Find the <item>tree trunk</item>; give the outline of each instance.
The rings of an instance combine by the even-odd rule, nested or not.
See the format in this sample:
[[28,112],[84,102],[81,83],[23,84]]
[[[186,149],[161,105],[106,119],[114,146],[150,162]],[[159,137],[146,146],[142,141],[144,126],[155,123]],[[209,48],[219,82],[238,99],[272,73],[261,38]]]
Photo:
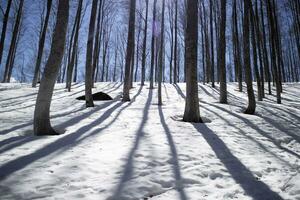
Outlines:
[[[210,41],[211,49],[210,47],[211,53],[211,68],[210,72],[211,78],[211,82],[213,89],[215,86],[215,75],[214,68],[215,70],[214,53],[214,41],[213,32],[214,34],[213,29],[213,0],[210,0],[209,6],[210,8]],[[215,28],[217,28],[216,26]]]
[[175,30],[174,37],[175,35],[174,42],[174,68],[173,72],[174,70],[174,75],[173,80],[174,84],[177,84],[178,69],[177,62],[177,57],[178,53],[177,55],[178,38],[178,0],[175,0],[175,17],[174,32]]
[[85,95],[86,107],[94,107],[93,97],[92,96],[93,76],[93,68],[92,64],[93,52],[93,43],[94,39],[95,23],[95,19],[96,17],[98,0],[93,0],[92,4],[92,8],[90,20],[88,37],[87,44],[86,61],[86,65],[85,84]]
[[44,74],[42,78],[38,93],[34,114],[34,135],[54,135],[59,134],[51,127],[50,120],[50,105],[55,83],[62,60],[64,51],[66,36],[68,22],[69,8],[69,0],[59,0],[58,10],[57,15],[56,23],[54,31],[50,54],[47,62],[45,68]]
[[135,19],[136,1],[134,0],[130,0],[130,6],[129,21],[128,32],[127,47],[126,52],[125,69],[125,73],[123,89],[123,96],[122,100],[123,102],[130,101],[130,96],[129,92],[131,84],[130,72],[131,70],[130,68],[134,46],[135,26]]
[[159,63],[158,80],[158,104],[159,106],[162,105],[162,96],[161,92],[162,76],[163,64],[163,60],[164,50],[163,52],[164,46],[164,20],[165,4],[165,0],[163,0],[162,3],[162,12],[161,29],[160,47],[159,59]]
[[187,3],[187,21],[185,33],[185,58],[186,78],[187,82],[186,83],[186,100],[183,121],[188,122],[201,122],[199,107],[198,89],[197,78],[197,55],[198,33],[198,0],[188,0]]
[[3,53],[5,40],[7,26],[10,10],[12,2],[12,0],[8,0],[7,5],[7,7],[3,18],[2,29],[0,43],[0,65],[1,65]]
[[218,52],[219,60],[218,58],[219,62],[220,66],[219,65],[220,73],[220,103],[227,103],[227,92],[226,73],[226,0],[221,0],[221,18],[220,27],[219,50],[219,54]]
[[278,57],[279,52],[276,44],[276,35],[275,37],[276,32],[275,23],[273,13],[273,9],[272,5],[270,1],[268,1],[266,2],[267,6],[267,11],[268,15],[270,32],[271,48],[271,56],[273,72],[276,86],[276,90],[277,102],[279,105],[281,102],[281,89],[279,69],[280,63]]
[[144,34],[143,43],[142,58],[142,62],[141,79],[141,84],[143,87],[145,80],[146,63],[146,55],[147,39],[147,35],[148,19],[148,10],[149,0],[146,0],[146,12],[145,23]]
[[250,55],[249,32],[249,12],[251,8],[251,0],[246,0],[248,1],[244,1],[244,8],[243,37],[243,47],[245,74],[245,78],[247,86],[248,102],[248,106],[245,112],[243,113],[248,114],[253,114],[255,113],[256,103],[253,88],[252,78],[251,65]]
[[24,0],[20,0],[19,6],[16,18],[16,21],[14,25],[12,39],[11,37],[11,42],[9,52],[7,57],[7,61],[5,66],[5,70],[3,80],[2,82],[10,82],[9,71],[12,70],[10,66],[12,58],[13,58],[15,49],[16,47],[17,38],[19,33],[20,24],[22,13],[23,6],[24,2]]
[[45,41],[47,31],[48,23],[50,15],[52,3],[52,0],[47,0],[47,10],[46,15],[42,32],[39,42],[38,54],[37,56],[35,68],[34,75],[32,83],[32,87],[36,87],[37,83],[38,75],[39,72],[40,74],[40,67],[42,59],[43,52]]
[[262,24],[262,30],[263,36],[262,40],[263,46],[263,56],[264,68],[266,80],[268,83],[268,91],[269,95],[272,95],[271,82],[271,77],[269,64],[268,51],[267,52],[266,37],[265,28],[264,17],[263,4],[262,0],[260,2],[260,8]]
[[238,80],[238,87],[240,92],[244,91],[243,90],[242,83],[242,75],[241,58],[241,54],[239,38],[238,24],[237,19],[237,15],[236,0],[233,0],[233,7],[232,21],[233,33],[232,33],[234,54],[234,59],[236,75]]
[[82,0],[79,0],[78,9],[77,8],[76,18],[74,24],[75,34],[73,43],[73,47],[69,47],[73,49],[72,52],[71,59],[68,64],[67,70],[67,74],[66,85],[69,92],[71,91],[71,89],[72,77],[75,63],[76,55],[77,52],[76,51],[78,45],[78,41],[81,17],[82,4]]
[[155,56],[155,39],[156,35],[155,37],[156,32],[155,34],[156,28],[156,6],[157,0],[154,0],[153,11],[152,29],[151,48],[151,55],[150,72],[150,89],[154,89],[153,85],[154,75]]
[[261,88],[262,90],[261,84],[261,80],[258,68],[257,57],[257,37],[256,39],[257,35],[255,33],[255,29],[254,14],[253,9],[251,4],[250,12],[250,16],[251,32],[251,40],[252,46],[253,58],[253,62],[255,74],[256,79],[257,83],[257,89],[258,101],[262,101],[262,93]]

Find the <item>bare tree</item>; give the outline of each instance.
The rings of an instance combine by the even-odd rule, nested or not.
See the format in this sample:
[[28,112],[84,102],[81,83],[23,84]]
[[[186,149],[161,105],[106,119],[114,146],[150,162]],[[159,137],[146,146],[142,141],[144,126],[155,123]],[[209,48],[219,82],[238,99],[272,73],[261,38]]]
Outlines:
[[67,71],[66,88],[69,90],[67,91],[71,91],[71,87],[72,79],[73,72],[76,59],[77,50],[78,46],[78,39],[79,35],[80,23],[82,8],[82,0],[79,0],[78,6],[75,19],[73,30],[75,30],[75,32],[73,44],[70,51],[72,51],[70,60],[68,64]]
[[127,45],[126,54],[125,69],[125,73],[123,89],[123,96],[122,100],[123,102],[130,101],[130,96],[129,91],[131,87],[130,68],[132,67],[130,67],[132,59],[132,55],[134,50],[134,45],[135,25],[135,19],[136,1],[134,0],[130,0],[129,20],[128,33]]
[[37,56],[35,68],[34,75],[32,83],[32,87],[36,87],[38,78],[38,74],[40,73],[40,66],[41,64],[44,47],[46,36],[48,24],[49,19],[51,10],[52,2],[52,0],[47,0],[47,9],[46,16],[44,22],[42,33],[39,41],[38,54]]
[[141,79],[141,84],[143,87],[145,80],[146,64],[146,56],[147,40],[147,36],[148,20],[148,14],[149,0],[145,0],[146,4],[146,15],[144,23],[145,23],[144,32],[143,44],[142,51],[142,62]]
[[97,12],[97,10],[98,0],[93,0],[92,4],[92,8],[91,12],[89,28],[87,44],[86,57],[86,65],[85,84],[85,95],[86,107],[94,107],[93,97],[92,96],[93,76],[93,68],[92,64],[93,52],[93,44],[94,38],[95,24],[95,20]]
[[219,51],[218,55],[220,57],[218,58],[220,66],[219,65],[220,73],[220,103],[227,103],[227,92],[226,73],[226,0],[221,0],[221,14],[220,33],[219,37],[220,36],[218,44],[219,44]]
[[3,54],[5,39],[7,26],[10,10],[12,2],[12,0],[8,0],[7,5],[7,6],[4,16],[3,20],[2,29],[0,43],[0,65],[1,63]]
[[246,0],[248,1],[244,1],[244,7],[243,36],[243,50],[245,74],[245,78],[247,86],[248,102],[248,106],[245,112],[243,113],[248,114],[253,114],[255,113],[256,103],[253,88],[252,78],[251,65],[250,55],[249,32],[249,23],[251,4],[251,0]]
[[20,1],[17,13],[16,19],[13,30],[13,34],[11,40],[11,42],[7,59],[5,67],[5,70],[2,83],[3,82],[10,82],[10,77],[12,69],[12,62],[13,62],[18,40],[19,30],[21,22],[22,13],[23,9],[24,0],[20,0]]
[[162,76],[163,64],[164,46],[164,22],[165,14],[164,16],[165,8],[165,0],[163,0],[162,3],[162,12],[161,27],[161,31],[160,46],[159,63],[158,80],[158,104],[159,106],[162,105],[162,99],[161,88]]
[[150,89],[151,89],[155,88],[153,86],[154,72],[155,56],[155,39],[156,35],[155,37],[156,32],[155,34],[156,28],[156,8],[157,0],[154,0],[153,9],[153,15],[152,26],[152,30],[151,47],[151,55],[150,72]]
[[54,87],[60,66],[62,61],[65,44],[67,28],[68,24],[69,8],[69,0],[59,0],[58,8],[57,17],[55,28],[53,34],[53,39],[51,47],[51,51],[45,68],[44,74],[42,78],[38,93],[34,114],[34,135],[57,135],[58,133],[51,127],[50,118],[50,108],[51,100],[53,93]]
[[187,8],[188,12],[185,14],[187,15],[185,37],[185,57],[186,79],[186,100],[183,121],[188,122],[201,122],[199,107],[198,89],[197,78],[197,55],[198,33],[198,0],[188,0],[187,3]]

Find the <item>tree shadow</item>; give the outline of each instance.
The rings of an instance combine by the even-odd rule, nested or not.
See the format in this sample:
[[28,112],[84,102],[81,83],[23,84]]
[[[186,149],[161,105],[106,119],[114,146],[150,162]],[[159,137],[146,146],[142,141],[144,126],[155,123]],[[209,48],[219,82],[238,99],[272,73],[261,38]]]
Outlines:
[[172,84],[176,90],[179,95],[184,99],[186,98],[185,95],[182,91],[180,87],[176,84]]
[[[75,132],[62,137],[51,143],[39,149],[32,153],[20,157],[6,163],[0,166],[0,180],[4,179],[11,174],[22,169],[28,165],[42,158],[50,155],[50,154],[62,152],[66,149],[73,146],[94,135],[98,133],[104,129],[110,126],[116,120],[120,113],[117,114],[114,119],[107,125],[105,127],[96,129],[89,133],[87,133],[90,129],[100,124],[110,116],[120,105],[124,104],[123,102],[119,102],[107,110],[102,114],[100,118],[91,123],[87,125],[82,127]],[[84,119],[92,113],[99,111],[102,107],[93,109],[89,112],[77,117],[73,118],[72,123],[78,122]],[[136,93],[135,98],[141,93],[142,88]],[[70,121],[62,124],[66,125],[70,125]],[[128,107],[133,102],[131,102],[124,107]]]
[[249,120],[233,112],[230,112],[224,108],[220,106],[206,102],[205,104],[212,106],[229,114],[239,119],[256,131],[258,133],[266,138],[268,138],[270,142],[271,142],[280,149],[281,149],[294,156],[300,159],[300,155],[296,153],[285,147],[281,146],[281,144],[277,141],[268,133],[260,128],[252,122]]
[[145,106],[143,110],[143,115],[141,123],[136,133],[136,135],[133,146],[129,152],[127,157],[127,161],[123,168],[122,175],[120,180],[113,195],[110,199],[119,200],[120,198],[127,181],[132,177],[133,169],[134,155],[138,148],[141,140],[144,136],[145,133],[143,129],[145,125],[148,120],[149,109],[151,105],[152,99],[152,90],[149,90],[148,97]]
[[4,140],[0,141],[0,154],[1,154],[11,149],[15,148],[24,144],[30,142],[40,139],[39,137],[29,136],[14,136],[16,137],[11,137]]
[[259,199],[281,200],[282,198],[281,196],[270,189],[268,185],[261,181],[258,181],[247,167],[236,157],[232,154],[230,150],[222,140],[208,127],[204,124],[193,124],[194,128],[200,133],[207,142],[216,155],[219,160],[223,163],[234,180],[242,187],[246,194],[250,196],[254,199],[261,200]]
[[180,167],[178,160],[178,156],[176,147],[170,130],[166,123],[164,115],[161,106],[158,106],[158,109],[161,123],[164,129],[164,131],[166,135],[173,159],[173,172],[177,183],[181,184],[174,188],[179,192],[180,198],[182,200],[186,200],[188,199],[186,194],[184,188]]
[[243,134],[243,136],[255,143],[263,150],[271,155],[286,165],[290,166],[288,167],[293,167],[289,162],[285,160],[280,157],[268,149],[265,145],[258,141],[246,132],[240,128],[238,127],[233,123],[226,119],[220,114],[205,106],[202,108],[209,112],[213,114],[221,119],[225,122],[230,126],[235,128],[235,129],[239,131],[237,132]]

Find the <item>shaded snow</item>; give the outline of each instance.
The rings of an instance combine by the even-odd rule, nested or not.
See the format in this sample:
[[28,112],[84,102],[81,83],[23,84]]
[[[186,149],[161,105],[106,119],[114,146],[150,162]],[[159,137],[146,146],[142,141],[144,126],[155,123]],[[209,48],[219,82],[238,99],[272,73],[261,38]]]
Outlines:
[[256,115],[252,116],[241,114],[247,103],[247,94],[237,92],[237,84],[229,84],[229,105],[218,104],[219,91],[207,85],[199,84],[200,109],[201,115],[207,119],[208,123],[204,124],[185,123],[178,121],[184,110],[185,84],[174,85],[164,84],[162,88],[164,104],[161,108],[157,106],[157,90],[150,91],[146,86],[142,89],[137,83],[131,91],[132,101],[127,103],[120,102],[122,83],[97,83],[95,92],[102,91],[113,97],[114,101],[95,102],[95,107],[86,109],[83,101],[77,101],[76,97],[84,94],[84,84],[75,84],[71,93],[66,92],[63,85],[57,84],[51,108],[52,124],[65,135],[50,137],[32,137],[32,120],[37,90],[27,85],[15,84],[0,84],[0,199],[33,199],[37,198],[52,199],[115,199],[119,200],[134,199],[173,200],[232,199],[300,199],[300,142],[300,84],[288,84],[284,86],[283,105],[276,105],[276,97],[268,95],[264,102],[259,102]]

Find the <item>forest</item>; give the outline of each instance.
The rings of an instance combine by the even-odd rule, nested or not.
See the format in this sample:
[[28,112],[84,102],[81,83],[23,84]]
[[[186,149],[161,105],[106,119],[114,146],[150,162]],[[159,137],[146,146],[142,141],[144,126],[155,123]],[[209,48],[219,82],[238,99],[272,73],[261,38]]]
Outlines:
[[0,0],[0,200],[23,199],[172,200],[235,199],[254,200],[300,199],[300,0],[43,0]]

